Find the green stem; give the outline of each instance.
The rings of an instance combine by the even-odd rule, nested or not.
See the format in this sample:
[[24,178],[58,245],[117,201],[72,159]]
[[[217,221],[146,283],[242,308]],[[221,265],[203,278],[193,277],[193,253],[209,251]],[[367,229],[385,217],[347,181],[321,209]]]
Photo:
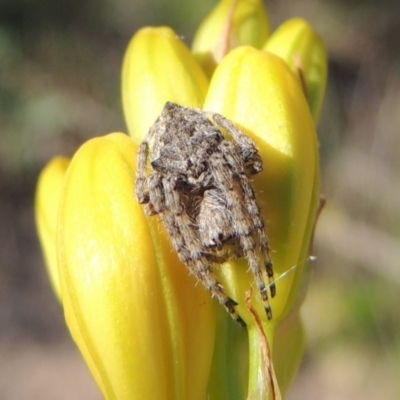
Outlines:
[[216,334],[216,339],[208,386],[207,400],[243,400],[246,396],[246,388],[248,372],[247,330],[235,323],[222,307],[218,307],[218,322]]
[[249,350],[249,361],[248,400],[277,400],[281,398],[272,362],[272,355],[269,350],[273,348],[273,337],[274,327],[269,324],[263,323],[262,328],[264,332],[255,324],[248,328]]

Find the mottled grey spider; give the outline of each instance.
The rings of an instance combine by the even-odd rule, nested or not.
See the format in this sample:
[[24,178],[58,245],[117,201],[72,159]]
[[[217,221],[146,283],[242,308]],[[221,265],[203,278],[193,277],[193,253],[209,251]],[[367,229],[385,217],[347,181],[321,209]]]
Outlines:
[[[274,282],[272,262],[269,253],[269,246],[260,209],[256,201],[255,194],[248,177],[262,171],[262,161],[252,140],[248,137],[230,121],[221,115],[180,106],[171,102],[167,102],[161,114],[149,131],[140,146],[138,157],[138,168],[136,184],[136,193],[139,203],[144,204],[147,215],[159,214],[171,239],[172,244],[180,259],[228,311],[234,319],[243,324],[235,309],[237,303],[226,294],[223,288],[214,275],[212,268],[213,264],[220,264],[234,257],[246,257],[262,298],[268,319],[273,318],[268,298],[268,286],[271,297],[275,296],[276,290]],[[146,177],[149,148],[151,148],[151,173]],[[233,141],[224,139],[221,128],[232,137]],[[264,278],[265,272],[269,283]]]

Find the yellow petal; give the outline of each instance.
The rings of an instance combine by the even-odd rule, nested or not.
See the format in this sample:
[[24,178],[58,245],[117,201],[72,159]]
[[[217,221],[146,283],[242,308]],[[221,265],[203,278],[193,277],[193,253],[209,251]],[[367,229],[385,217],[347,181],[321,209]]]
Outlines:
[[216,66],[229,51],[241,45],[249,45],[257,48],[261,48],[269,36],[270,28],[268,16],[263,1],[259,0],[222,0],[214,8],[201,24],[196,33],[192,46],[192,51],[203,67],[207,72],[210,77]]
[[317,32],[313,29],[309,23],[304,20],[299,18],[295,18],[287,21],[276,30],[267,42],[264,49],[278,55],[286,61],[294,73],[301,79],[303,79],[306,86],[306,94],[310,104],[311,111],[315,121],[318,121],[324,99],[327,81],[327,53],[325,43]]
[[65,174],[70,161],[68,158],[58,156],[53,158],[46,166],[40,174],[36,191],[35,208],[36,222],[40,240],[45,259],[48,272],[53,289],[60,301],[61,299],[60,286],[58,273],[56,247],[56,232],[58,211],[60,198],[64,181]]
[[202,106],[208,86],[208,80],[205,74],[189,50],[173,30],[167,27],[153,28],[149,27],[142,29],[134,36],[129,45],[124,59],[122,77],[122,89],[124,113],[130,134],[136,144],[140,144],[144,136],[160,114],[166,102],[171,101],[179,104],[198,108]]
[[74,157],[68,171],[60,211],[60,221],[58,236],[60,275],[66,319],[73,336],[106,398],[122,400],[141,399],[204,399],[213,347],[215,321],[213,304],[208,293],[188,273],[171,248],[170,242],[156,216],[148,221],[134,195],[134,188],[137,148],[128,136],[116,133],[92,140],[83,145]]

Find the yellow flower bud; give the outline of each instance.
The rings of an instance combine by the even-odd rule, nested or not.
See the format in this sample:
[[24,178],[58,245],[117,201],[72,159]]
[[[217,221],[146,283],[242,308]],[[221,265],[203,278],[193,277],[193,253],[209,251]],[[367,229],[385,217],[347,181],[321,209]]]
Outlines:
[[[275,273],[277,295],[271,302],[274,316],[272,321],[266,321],[265,313],[258,295],[253,295],[253,303],[264,323],[263,324],[275,357],[281,356],[274,351],[274,340],[279,340],[279,336],[275,335],[279,326],[292,310],[293,306],[298,300],[300,286],[308,271],[306,267],[310,240],[317,209],[319,188],[318,146],[314,123],[308,106],[299,84],[283,60],[272,54],[256,50],[250,47],[241,47],[231,52],[219,65],[212,79],[205,103],[204,109],[221,113],[233,121],[253,139],[264,162],[264,171],[254,177],[254,185],[267,227]],[[237,300],[239,313],[249,326],[250,348],[250,360],[255,359],[251,352],[259,349],[256,344],[258,335],[254,328],[254,320],[246,308],[245,293],[253,284],[253,279],[244,260],[227,263],[217,269],[224,286],[231,297]],[[249,387],[253,389],[257,386],[257,371],[251,371]],[[249,369],[256,368],[256,364]],[[292,362],[286,359],[286,363]]]
[[221,0],[203,21],[197,31],[192,46],[192,51],[210,77],[216,66],[229,51],[241,45],[249,45],[257,48],[261,48],[269,36],[270,28],[268,16],[263,1],[259,0]]
[[69,328],[106,399],[128,400],[135,399],[204,399],[213,349],[215,319],[214,306],[207,291],[190,276],[171,248],[170,241],[155,219],[147,219],[135,197],[133,183],[135,179],[137,148],[128,136],[117,133],[89,141],[80,148],[72,160],[65,179],[64,191],[61,197],[57,237],[59,269],[64,309]]
[[41,173],[38,180],[35,203],[35,213],[37,226],[40,240],[45,259],[48,272],[53,289],[60,301],[61,295],[57,263],[56,240],[57,221],[59,201],[63,186],[65,173],[68,167],[70,160],[64,157],[54,157],[46,166]]
[[124,112],[129,132],[136,144],[139,145],[144,136],[160,114],[166,102],[170,101],[192,107],[202,107],[208,86],[208,80],[205,74],[189,50],[172,29],[166,27],[154,28],[150,27],[141,29],[133,38],[129,45],[124,59],[122,75],[122,91]]
[[292,70],[299,78],[305,86],[306,95],[310,105],[311,111],[315,121],[319,120],[327,83],[327,55],[325,43],[316,31],[303,19],[296,18],[287,21],[280,26],[273,34],[267,42],[264,49],[278,55],[286,61]]

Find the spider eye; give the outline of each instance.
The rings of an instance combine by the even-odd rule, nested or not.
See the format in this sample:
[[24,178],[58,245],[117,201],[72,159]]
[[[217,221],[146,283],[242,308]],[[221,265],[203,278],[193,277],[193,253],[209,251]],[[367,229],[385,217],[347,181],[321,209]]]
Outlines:
[[151,165],[155,170],[156,168],[156,170],[160,168],[160,159],[153,159],[155,160],[151,160]]
[[213,130],[204,132],[206,139],[210,141],[215,141],[218,143],[225,139],[224,138],[223,134],[218,130],[217,129],[213,129]]
[[221,131],[220,133],[219,129],[215,134],[215,138],[219,140],[220,141],[224,140],[224,136],[223,135]]

